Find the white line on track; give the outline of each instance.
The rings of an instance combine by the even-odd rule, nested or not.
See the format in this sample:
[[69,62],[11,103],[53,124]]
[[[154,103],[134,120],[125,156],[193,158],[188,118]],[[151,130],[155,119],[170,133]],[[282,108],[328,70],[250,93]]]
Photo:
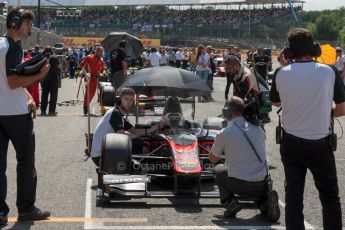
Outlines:
[[[86,188],[85,206],[85,218],[91,218],[92,216],[92,192],[91,188],[92,184],[92,179],[90,178],[87,179]],[[88,221],[85,221],[84,225],[84,229],[93,229],[93,223]]]
[[[309,230],[315,230],[316,228],[306,221],[304,221],[305,228]],[[286,205],[283,201],[279,200],[280,207],[281,205],[283,209],[284,208],[285,208]]]

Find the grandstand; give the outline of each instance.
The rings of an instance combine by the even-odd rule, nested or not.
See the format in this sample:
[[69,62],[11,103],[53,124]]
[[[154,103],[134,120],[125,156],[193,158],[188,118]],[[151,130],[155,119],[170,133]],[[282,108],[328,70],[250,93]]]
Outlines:
[[[53,1],[47,0],[41,0],[41,28],[56,33],[61,36],[76,37],[102,37],[112,31],[125,31],[138,36],[144,36],[161,40],[161,44],[194,46],[204,40],[225,43],[232,39],[240,43],[245,40],[258,40],[253,43],[264,43],[259,40],[271,43],[271,39],[279,39],[273,36],[285,35],[287,28],[281,28],[281,31],[269,31],[269,28],[262,26],[275,23],[276,19],[289,17],[291,13],[286,1],[276,0],[160,0],[59,0]],[[9,5],[19,4],[27,8],[37,9],[37,0],[9,0]],[[303,9],[303,1],[295,0],[293,4],[296,11]]]

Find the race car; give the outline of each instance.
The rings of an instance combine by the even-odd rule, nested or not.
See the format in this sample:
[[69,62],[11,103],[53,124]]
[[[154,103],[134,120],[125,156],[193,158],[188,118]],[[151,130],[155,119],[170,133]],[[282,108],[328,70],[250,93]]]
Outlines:
[[[192,105],[192,120],[185,119],[180,105],[170,106],[167,98],[163,113],[159,117],[166,117],[168,122],[166,127],[165,127],[155,134],[147,134],[142,137],[144,144],[142,153],[132,152],[130,138],[126,135],[114,133],[106,135],[103,140],[103,146],[98,176],[97,205],[101,205],[104,201],[119,200],[127,200],[131,198],[137,198],[150,197],[154,198],[163,197],[176,197],[219,198],[219,193],[214,189],[213,174],[214,165],[208,161],[208,156],[216,135],[220,132],[218,131],[225,126],[223,119],[217,117],[205,119],[202,125],[194,120],[195,98],[179,99],[174,98],[182,103],[188,103]],[[144,123],[136,123],[135,128],[147,130],[160,119],[149,119]],[[133,114],[138,122],[138,114]],[[145,117],[149,118],[149,111],[148,111]],[[150,114],[156,118],[158,114]]]

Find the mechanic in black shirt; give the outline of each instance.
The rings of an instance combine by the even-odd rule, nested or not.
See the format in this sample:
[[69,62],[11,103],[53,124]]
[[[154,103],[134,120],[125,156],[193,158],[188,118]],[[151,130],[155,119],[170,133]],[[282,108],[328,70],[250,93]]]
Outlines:
[[50,94],[49,107],[49,115],[52,116],[57,115],[56,108],[58,93],[58,77],[59,71],[63,70],[62,69],[62,66],[57,56],[53,54],[52,48],[49,46],[47,46],[44,51],[43,54],[49,59],[50,69],[46,77],[41,83],[42,90],[41,101],[41,115],[43,116],[47,115],[46,111],[48,104],[48,97]]
[[128,67],[126,60],[125,61],[126,57],[127,41],[123,40],[119,43],[118,48],[117,48],[112,51],[110,55],[111,75],[113,87],[116,89],[119,88],[126,79],[128,77],[127,73]]
[[270,57],[265,54],[264,55],[264,50],[261,46],[258,50],[258,54],[254,56],[254,60],[256,71],[266,80],[267,78],[268,68],[270,61]]
[[144,144],[140,136],[143,136],[147,133],[151,133],[155,132],[164,126],[160,123],[165,122],[163,121],[159,123],[154,125],[146,131],[143,129],[137,129],[126,119],[125,114],[127,114],[132,110],[134,103],[135,91],[129,88],[122,88],[119,94],[120,98],[120,103],[114,108],[108,111],[97,125],[93,138],[92,143],[91,158],[98,167],[100,159],[102,147],[102,140],[105,135],[109,133],[118,133],[128,135],[132,140],[132,152],[136,154],[142,154],[143,144]]

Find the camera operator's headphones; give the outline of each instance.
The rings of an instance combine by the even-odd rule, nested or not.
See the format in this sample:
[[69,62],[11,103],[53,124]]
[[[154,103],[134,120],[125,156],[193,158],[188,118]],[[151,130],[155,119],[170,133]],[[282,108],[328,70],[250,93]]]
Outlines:
[[225,106],[222,110],[222,115],[224,119],[228,119],[234,116],[234,113],[230,106],[226,107]]
[[22,23],[22,19],[25,11],[24,9],[19,9],[18,11],[11,16],[8,22],[9,25],[7,26],[13,29],[19,29]]
[[[311,54],[312,57],[320,57],[322,53],[321,45],[317,42],[314,42],[313,46],[313,50]],[[283,53],[284,57],[287,59],[292,59],[296,58],[292,50],[289,46],[288,46],[284,48]]]

